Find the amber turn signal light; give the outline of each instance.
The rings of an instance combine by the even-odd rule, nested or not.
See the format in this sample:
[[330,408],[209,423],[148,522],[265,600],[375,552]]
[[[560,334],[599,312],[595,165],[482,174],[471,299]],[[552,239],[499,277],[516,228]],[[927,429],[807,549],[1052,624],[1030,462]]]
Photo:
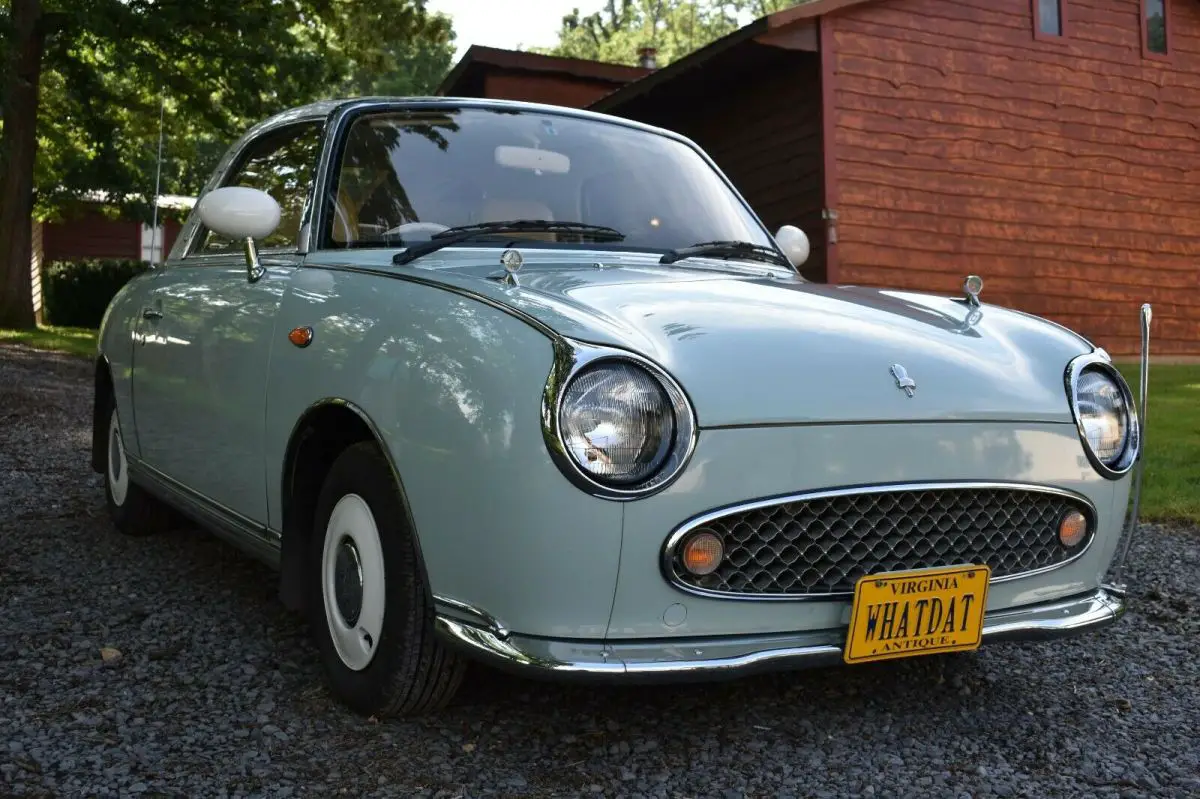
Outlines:
[[714,572],[720,564],[724,555],[722,542],[718,536],[708,531],[700,531],[689,536],[686,540],[682,549],[682,559],[683,565],[691,574],[703,576]]
[[1062,517],[1059,526],[1059,540],[1066,547],[1074,547],[1084,540],[1087,533],[1087,521],[1083,514],[1076,510],[1071,510]]
[[307,346],[312,341],[313,335],[313,331],[311,327],[297,327],[290,331],[288,335],[289,340],[296,346],[302,348]]

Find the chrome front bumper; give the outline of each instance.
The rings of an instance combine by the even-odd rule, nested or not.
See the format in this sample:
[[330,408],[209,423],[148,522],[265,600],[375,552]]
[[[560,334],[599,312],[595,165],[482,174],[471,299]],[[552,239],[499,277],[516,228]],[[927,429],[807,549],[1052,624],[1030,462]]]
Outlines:
[[[464,612],[465,607],[442,599],[434,625],[442,639],[476,659],[507,670],[531,676],[638,683],[659,681],[672,682],[742,677],[749,674],[842,664],[845,628],[780,635],[679,640],[591,642],[564,641],[515,635],[485,618]],[[1126,608],[1124,591],[1106,585],[1093,592],[1066,599],[989,613],[984,621],[983,645],[1004,641],[1051,640],[1107,627],[1121,618]]]

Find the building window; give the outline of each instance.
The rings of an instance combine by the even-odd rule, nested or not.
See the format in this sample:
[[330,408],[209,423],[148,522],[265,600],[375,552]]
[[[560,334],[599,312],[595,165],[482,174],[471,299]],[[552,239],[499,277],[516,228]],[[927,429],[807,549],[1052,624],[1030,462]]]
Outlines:
[[141,226],[141,260],[150,262],[154,264],[162,264],[162,259],[165,230],[161,224],[154,228],[144,223]]
[[1055,39],[1065,36],[1066,16],[1066,0],[1032,0],[1034,35],[1036,39]]
[[1142,37],[1143,55],[1149,58],[1166,59],[1170,56],[1169,39],[1170,35],[1169,20],[1170,0],[1142,0]]

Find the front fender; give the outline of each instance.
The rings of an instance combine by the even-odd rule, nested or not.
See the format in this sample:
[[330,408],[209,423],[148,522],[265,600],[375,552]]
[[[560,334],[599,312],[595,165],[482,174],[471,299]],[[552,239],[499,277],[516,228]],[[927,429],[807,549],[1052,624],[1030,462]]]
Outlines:
[[[282,469],[292,427],[310,405],[330,396],[352,402],[374,425],[403,482],[433,595],[486,610],[509,629],[531,635],[603,638],[614,598],[621,544],[622,506],[582,493],[554,466],[543,439],[540,413],[542,394],[553,360],[552,342],[543,332],[501,309],[456,292],[385,275],[308,267],[301,268],[281,305],[268,380],[266,446],[271,527],[281,529]],[[311,325],[313,342],[302,348],[288,344],[287,331]]]

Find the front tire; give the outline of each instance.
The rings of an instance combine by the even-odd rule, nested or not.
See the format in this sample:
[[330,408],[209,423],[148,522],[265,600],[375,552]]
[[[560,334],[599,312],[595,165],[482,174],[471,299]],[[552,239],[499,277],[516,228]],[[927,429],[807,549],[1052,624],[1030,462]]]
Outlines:
[[388,462],[373,441],[349,446],[333,463],[319,496],[308,561],[311,596],[320,596],[322,601],[310,603],[312,623],[325,673],[335,697],[357,713],[379,717],[414,715],[446,706],[462,682],[466,662],[437,639],[433,629],[433,611],[404,504]]
[[143,536],[156,534],[170,528],[175,518],[170,509],[130,479],[121,426],[115,403],[110,402],[104,476],[107,510],[115,526],[121,533],[131,536]]

